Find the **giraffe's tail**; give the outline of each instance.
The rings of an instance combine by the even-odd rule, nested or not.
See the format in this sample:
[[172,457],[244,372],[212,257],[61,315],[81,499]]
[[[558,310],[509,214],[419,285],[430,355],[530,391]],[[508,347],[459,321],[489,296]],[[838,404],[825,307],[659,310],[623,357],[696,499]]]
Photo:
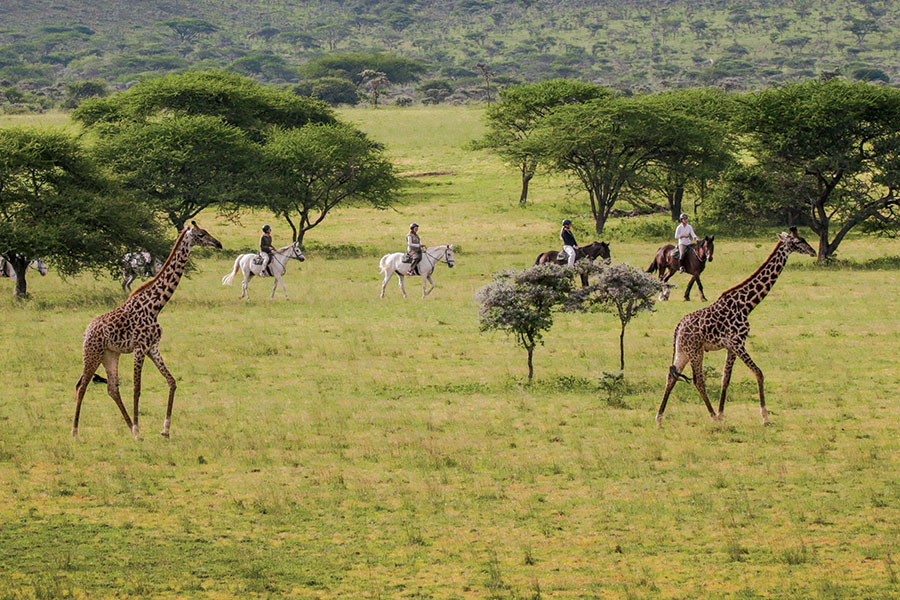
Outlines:
[[677,379],[682,379],[685,381],[690,382],[691,380],[686,376],[678,371],[674,364],[670,366],[669,373]]
[[[95,373],[92,377],[92,383],[107,383],[107,379]],[[76,389],[82,384],[83,380],[83,376],[81,376],[76,384]]]

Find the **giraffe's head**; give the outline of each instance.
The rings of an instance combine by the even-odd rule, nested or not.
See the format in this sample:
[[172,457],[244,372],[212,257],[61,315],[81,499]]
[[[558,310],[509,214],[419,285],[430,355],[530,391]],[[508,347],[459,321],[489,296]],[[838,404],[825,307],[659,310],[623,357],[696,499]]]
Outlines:
[[222,244],[205,230],[198,226],[195,221],[191,221],[191,226],[186,233],[186,236],[190,236],[190,240],[194,245],[215,247],[220,249],[223,248]]
[[816,252],[805,239],[800,236],[796,227],[791,227],[789,232],[783,232],[779,234],[779,238],[789,252],[800,252],[814,257],[818,255]]

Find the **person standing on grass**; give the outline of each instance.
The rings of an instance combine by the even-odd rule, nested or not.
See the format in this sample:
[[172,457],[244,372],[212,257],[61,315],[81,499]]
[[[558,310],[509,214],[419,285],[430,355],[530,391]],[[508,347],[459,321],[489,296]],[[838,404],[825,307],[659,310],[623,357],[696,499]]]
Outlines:
[[688,222],[688,215],[682,212],[679,218],[680,222],[675,231],[675,237],[677,242],[679,265],[679,271],[684,273],[684,267],[682,262],[691,244],[698,239],[692,227]]
[[410,224],[410,229],[407,238],[407,252],[411,260],[410,267],[408,271],[408,275],[414,275],[416,267],[422,258],[422,253],[425,249],[425,247],[421,242],[417,232],[419,227],[417,223],[414,222]]
[[563,243],[563,251],[567,254],[568,260],[567,264],[570,269],[574,266],[576,255],[576,251],[578,247],[577,243],[571,230],[572,222],[569,218],[562,221],[562,228],[560,232],[560,237]]

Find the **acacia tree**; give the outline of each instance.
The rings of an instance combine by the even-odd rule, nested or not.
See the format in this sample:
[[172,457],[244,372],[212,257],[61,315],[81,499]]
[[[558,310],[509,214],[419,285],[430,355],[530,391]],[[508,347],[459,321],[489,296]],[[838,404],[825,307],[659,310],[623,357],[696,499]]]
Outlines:
[[574,287],[570,269],[547,263],[520,271],[506,271],[495,276],[494,281],[477,292],[476,299],[479,304],[480,327],[482,331],[501,330],[510,334],[527,351],[528,381],[533,379],[533,354],[537,345],[542,343],[543,332],[551,328],[553,321],[552,313],[567,297]]
[[[818,259],[820,263],[831,257],[845,237],[852,229],[865,223],[897,231],[900,224],[900,90],[864,83],[851,83],[835,78],[827,81],[813,80],[764,91],[746,97],[738,122],[751,139],[751,149],[760,165],[776,180],[786,182],[784,199],[791,203],[788,193],[798,195],[806,207],[810,227],[819,236]],[[832,236],[832,225],[838,229]]]
[[149,211],[113,192],[111,185],[74,137],[61,131],[21,128],[0,128],[0,255],[8,261],[16,273],[15,296],[23,298],[28,295],[26,278],[29,261],[40,256],[65,276],[86,269],[97,271],[112,269],[125,251],[138,247],[159,251],[162,237]]
[[[664,197],[672,220],[676,222],[682,212],[685,192],[690,188],[702,193],[708,180],[717,176],[734,162],[734,147],[729,123],[733,115],[734,100],[732,96],[717,88],[696,88],[656,94],[643,100],[661,115],[670,115],[680,117],[672,122],[672,126],[678,129],[671,138],[671,143],[648,163],[648,168],[643,171],[633,187],[639,192],[644,188],[649,188]],[[643,194],[632,194],[631,202],[639,202]]]
[[552,169],[570,175],[587,191],[597,234],[601,233],[616,203],[627,186],[635,181],[635,177],[653,161],[675,146],[678,138],[688,126],[684,114],[661,114],[646,102],[628,98],[608,98],[579,104],[558,107],[541,120],[535,131],[524,144]]
[[382,147],[351,126],[343,124],[320,125],[311,124],[300,128],[273,130],[262,148],[261,166],[267,177],[261,182],[264,205],[286,221],[291,228],[293,240],[302,243],[305,233],[323,221],[330,212],[340,206],[355,204],[363,204],[379,208],[387,207],[394,201],[400,184],[392,165],[384,156]]
[[615,313],[620,321],[619,345],[620,349],[620,370],[624,371],[624,340],[626,328],[630,321],[642,312],[655,310],[654,305],[657,294],[673,286],[625,263],[621,263],[612,266],[594,265],[586,267],[597,274],[593,284],[575,291],[567,298],[565,309],[570,310],[589,311],[595,309]]
[[527,202],[529,186],[538,165],[538,157],[525,142],[533,132],[539,120],[552,110],[564,104],[582,103],[592,99],[612,96],[610,91],[598,85],[565,79],[555,79],[543,82],[506,87],[499,92],[499,101],[488,106],[485,112],[488,130],[485,136],[474,144],[477,148],[487,148],[518,167],[521,174],[521,189],[519,203],[524,206]]
[[178,117],[123,127],[97,142],[96,156],[114,171],[125,188],[133,193],[155,212],[167,218],[179,231],[201,211],[213,205],[244,205],[252,203],[247,199],[251,193],[248,181],[257,162],[258,150],[238,128],[223,122],[220,118],[200,115]]

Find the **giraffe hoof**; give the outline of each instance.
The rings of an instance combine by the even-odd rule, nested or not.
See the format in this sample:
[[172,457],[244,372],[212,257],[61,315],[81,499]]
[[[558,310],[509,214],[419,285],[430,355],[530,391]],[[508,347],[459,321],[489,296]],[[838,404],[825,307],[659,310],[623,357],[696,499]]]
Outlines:
[[168,431],[163,431],[159,434],[163,437],[167,439],[171,438],[170,437],[170,435]]
[[657,429],[661,429],[662,427],[662,419],[663,421],[662,415],[658,414],[655,419]]

